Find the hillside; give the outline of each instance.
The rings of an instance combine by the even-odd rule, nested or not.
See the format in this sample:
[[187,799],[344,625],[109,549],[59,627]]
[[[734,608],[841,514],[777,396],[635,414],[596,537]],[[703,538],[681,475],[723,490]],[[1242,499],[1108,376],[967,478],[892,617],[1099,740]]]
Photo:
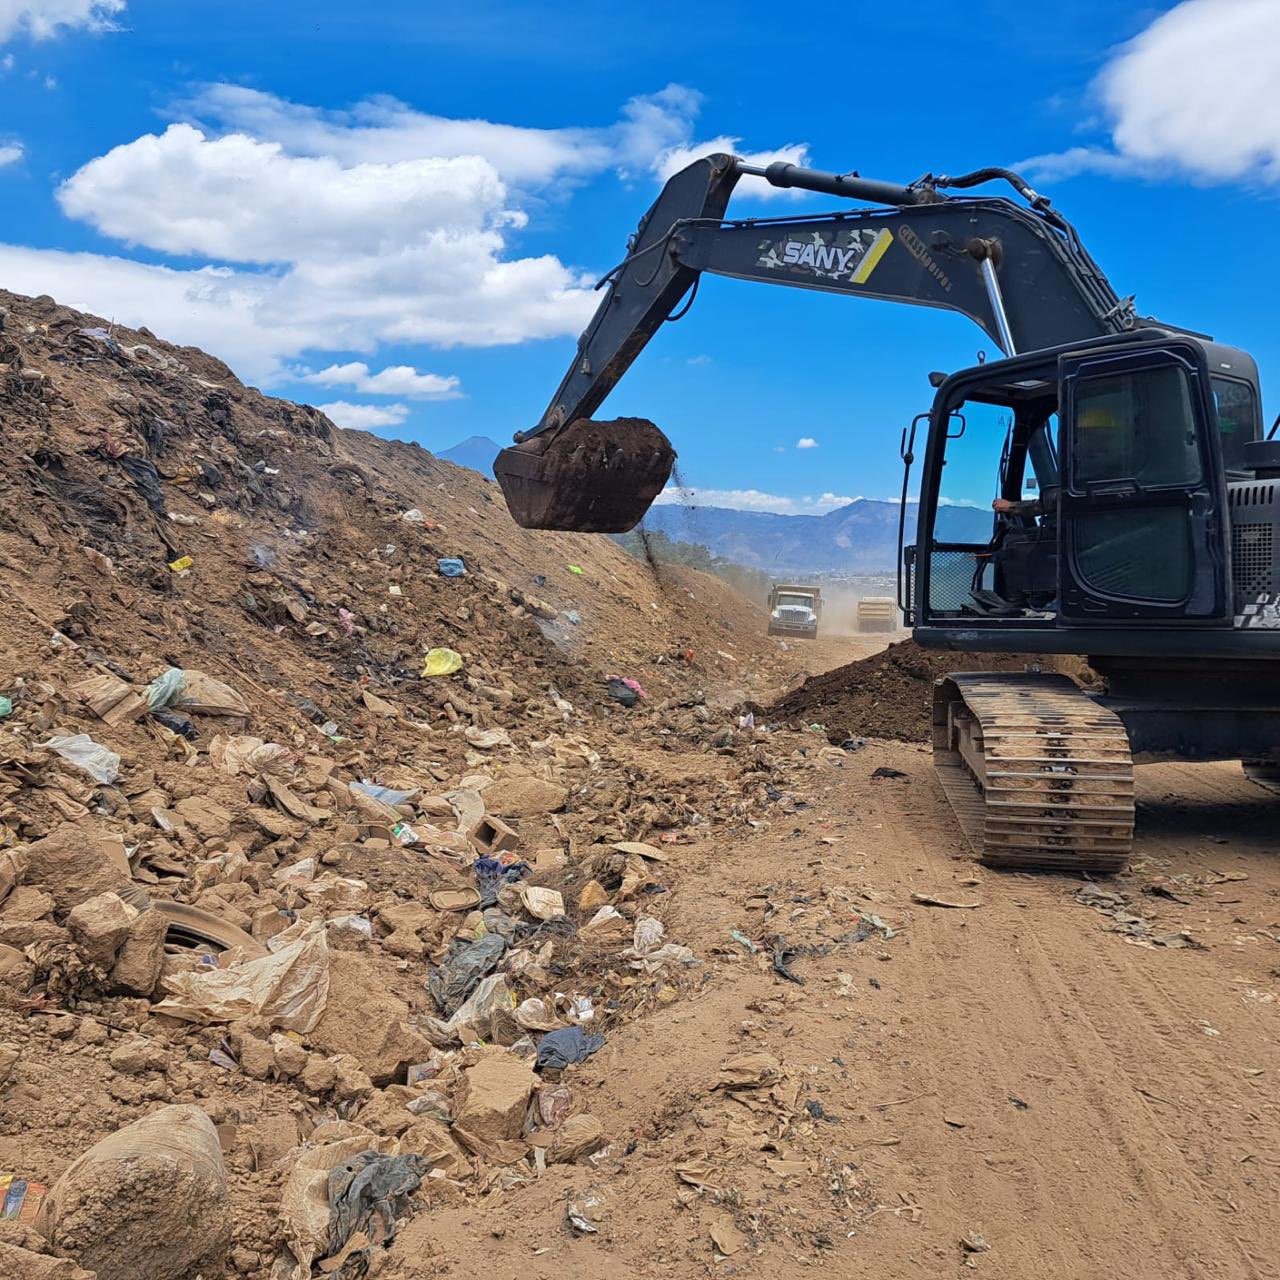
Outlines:
[[[859,574],[892,571],[897,561],[899,505],[864,498],[822,515],[789,515],[675,503],[655,505],[645,518],[645,527],[663,532],[673,539],[704,545],[716,554],[744,565],[763,568],[774,574],[815,572]],[[942,538],[955,541],[984,541],[990,536],[991,514],[974,508],[944,507],[937,523]],[[919,507],[910,502],[906,515],[909,541]]]

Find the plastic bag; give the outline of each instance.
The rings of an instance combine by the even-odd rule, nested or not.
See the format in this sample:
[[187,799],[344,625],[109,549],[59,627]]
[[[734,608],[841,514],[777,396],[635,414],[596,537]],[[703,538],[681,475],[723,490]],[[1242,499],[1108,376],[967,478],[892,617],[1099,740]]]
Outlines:
[[40,746],[53,750],[62,758],[82,769],[100,783],[107,784],[114,782],[119,775],[120,756],[95,742],[86,733],[71,735],[56,735]]
[[463,1004],[482,979],[497,966],[505,949],[505,942],[499,934],[488,933],[476,941],[455,940],[442,963],[428,978],[427,988],[437,1008],[447,1017],[451,1017]]
[[277,743],[267,742],[259,738],[247,735],[230,736],[219,734],[209,742],[208,753],[216,768],[228,775],[265,773],[281,776],[287,774],[295,757],[291,750]]
[[343,1162],[363,1152],[378,1151],[388,1155],[395,1146],[395,1139],[377,1135],[363,1126],[342,1120],[321,1125],[312,1134],[309,1145],[296,1160],[281,1196],[280,1213],[287,1241],[271,1272],[272,1280],[310,1280],[313,1261],[327,1252],[330,1238],[331,1205],[329,1191],[330,1174]]
[[163,979],[162,986],[171,994],[152,1011],[193,1022],[229,1022],[254,1015],[266,1018],[273,1026],[305,1033],[314,1029],[325,1010],[329,987],[329,956],[324,924],[317,922],[305,927],[300,923],[286,932],[297,935],[270,955],[221,969],[176,973]]
[[450,578],[456,578],[466,575],[465,561],[460,557],[445,557],[437,560],[438,569],[441,575]]
[[425,655],[422,677],[436,677],[450,675],[462,669],[464,664],[462,656],[451,648],[433,648]]
[[184,685],[184,672],[179,668],[169,668],[145,687],[144,695],[151,710],[172,705],[182,692]]
[[358,792],[392,806],[409,802],[418,795],[420,789],[400,790],[372,783],[362,781],[348,783],[349,789],[354,792]]

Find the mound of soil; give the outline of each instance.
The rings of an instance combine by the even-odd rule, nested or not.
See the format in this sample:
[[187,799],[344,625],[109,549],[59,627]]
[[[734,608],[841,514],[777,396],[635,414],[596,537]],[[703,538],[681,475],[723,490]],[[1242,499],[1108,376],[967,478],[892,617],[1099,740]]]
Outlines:
[[958,653],[925,649],[906,639],[872,656],[810,678],[768,707],[768,714],[789,722],[824,725],[830,740],[837,744],[850,737],[861,736],[910,741],[927,741],[930,735],[932,690],[935,680],[953,671],[1018,671],[1031,667],[1048,667],[1052,660],[1036,655]]

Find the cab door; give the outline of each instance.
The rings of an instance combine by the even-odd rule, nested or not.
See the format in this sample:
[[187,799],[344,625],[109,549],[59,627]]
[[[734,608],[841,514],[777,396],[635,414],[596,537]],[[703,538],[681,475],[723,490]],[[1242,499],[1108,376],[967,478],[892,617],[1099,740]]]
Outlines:
[[1064,625],[1143,623],[1159,620],[1231,625],[1230,571],[1224,476],[1204,350],[1189,340],[1170,339],[1120,352],[1068,355],[1059,359],[1061,442],[1065,478],[1060,494],[1059,622]]

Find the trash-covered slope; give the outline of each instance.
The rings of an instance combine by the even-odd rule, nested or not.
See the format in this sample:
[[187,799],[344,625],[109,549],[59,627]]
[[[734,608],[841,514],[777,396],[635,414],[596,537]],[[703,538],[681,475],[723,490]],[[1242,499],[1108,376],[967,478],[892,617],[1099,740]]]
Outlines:
[[[495,486],[416,447],[337,429],[315,409],[266,397],[240,384],[220,362],[194,349],[172,347],[146,332],[119,329],[51,302],[0,293],[5,312],[1,347],[0,565],[20,605],[2,624],[13,629],[5,655],[59,630],[74,639],[126,642],[111,658],[143,665],[188,651],[258,675],[266,685],[317,683],[295,693],[349,707],[352,680],[392,687],[416,679],[425,650],[445,645],[544,679],[584,683],[615,670],[661,692],[740,666],[767,652],[754,610],[721,581],[664,569],[661,578],[602,538],[528,533],[509,520]],[[436,559],[462,557],[468,577],[441,577]],[[668,664],[678,655],[692,655],[676,675]]]
[[[420,1208],[416,1177],[467,1195],[532,1179],[547,1161],[575,1161],[611,1142],[560,1076],[615,1026],[699,982],[697,957],[666,930],[678,880],[664,851],[702,831],[741,826],[777,800],[771,756],[741,739],[703,691],[752,687],[780,651],[762,636],[759,613],[720,581],[691,571],[656,572],[604,539],[524,533],[509,520],[492,485],[417,448],[338,430],[316,411],[243,388],[216,359],[38,300],[6,296],[0,348],[0,565],[8,590],[0,624],[0,1026],[0,1177],[15,1175],[14,1205],[40,1233],[0,1231],[0,1264],[32,1268],[49,1247],[106,1280],[309,1274],[309,1258],[379,1244],[362,1201],[342,1202],[348,1234],[337,1240],[303,1211],[308,1185],[361,1151],[387,1158],[365,1170],[387,1205]],[[137,1165],[128,1197],[107,1194],[122,1152],[170,1143],[207,1172],[199,1211],[156,1231],[175,1201],[163,1160]]]

